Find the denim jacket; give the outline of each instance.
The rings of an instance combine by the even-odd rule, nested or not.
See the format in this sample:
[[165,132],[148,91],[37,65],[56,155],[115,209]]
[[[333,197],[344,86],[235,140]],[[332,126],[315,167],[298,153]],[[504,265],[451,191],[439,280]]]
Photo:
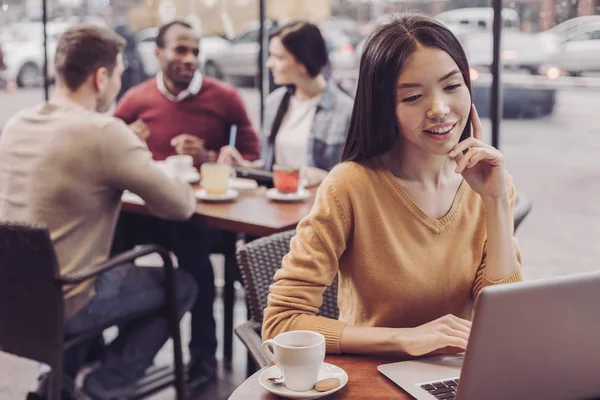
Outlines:
[[[317,108],[309,137],[308,150],[308,166],[322,169],[328,171],[340,162],[342,152],[345,141],[354,100],[331,82],[328,83]],[[269,143],[268,139],[279,107],[286,92],[291,89],[285,87],[281,87],[272,92],[266,99],[264,120],[262,132],[262,157],[265,169],[270,171],[275,163],[274,143]]]

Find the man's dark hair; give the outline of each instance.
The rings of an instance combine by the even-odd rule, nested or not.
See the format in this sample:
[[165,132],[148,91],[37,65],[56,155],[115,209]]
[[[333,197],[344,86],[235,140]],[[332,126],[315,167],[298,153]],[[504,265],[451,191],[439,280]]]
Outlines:
[[179,20],[175,20],[160,27],[157,35],[155,41],[156,45],[160,48],[164,48],[165,44],[165,36],[169,29],[174,26],[181,26],[189,29],[193,29],[189,23]]
[[54,63],[57,75],[67,86],[71,90],[76,91],[88,78],[92,74],[101,67],[105,67],[111,76],[117,64],[117,55],[124,50],[127,41],[110,29],[91,25],[81,25],[67,30],[59,39],[56,50]]

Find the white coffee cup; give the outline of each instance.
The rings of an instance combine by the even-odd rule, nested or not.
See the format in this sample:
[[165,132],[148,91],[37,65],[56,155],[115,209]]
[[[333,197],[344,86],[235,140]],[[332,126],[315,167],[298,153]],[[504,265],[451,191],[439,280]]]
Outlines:
[[174,155],[166,158],[165,163],[168,171],[173,177],[181,179],[191,172],[193,168],[193,158],[188,155]]
[[312,389],[318,380],[318,376],[324,360],[326,351],[325,340],[324,336],[317,332],[305,330],[291,331],[279,334],[273,339],[268,339],[262,343],[262,352],[281,369],[284,379],[284,383],[287,388],[293,391],[307,391]]

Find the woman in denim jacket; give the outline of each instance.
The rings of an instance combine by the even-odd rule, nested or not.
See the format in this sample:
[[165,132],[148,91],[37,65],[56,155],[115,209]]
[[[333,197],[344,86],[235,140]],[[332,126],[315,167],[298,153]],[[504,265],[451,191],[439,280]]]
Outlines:
[[324,77],[322,70],[329,62],[325,41],[318,27],[308,22],[298,21],[283,26],[271,35],[269,47],[270,55],[266,65],[271,69],[275,83],[282,86],[270,94],[266,99],[263,129],[262,156],[260,162],[250,162],[243,159],[235,149],[227,147],[221,150],[219,162],[233,162],[246,167],[259,167],[269,170],[276,164],[302,168],[309,185],[315,185],[321,182],[329,170],[340,161],[353,103],[353,99]]

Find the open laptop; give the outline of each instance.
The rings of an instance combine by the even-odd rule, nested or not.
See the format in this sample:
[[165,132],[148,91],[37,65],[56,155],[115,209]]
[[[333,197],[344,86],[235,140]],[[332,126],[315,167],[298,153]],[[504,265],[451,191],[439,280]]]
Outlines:
[[271,171],[267,171],[259,169],[250,168],[242,167],[235,167],[237,177],[255,180],[258,184],[271,188],[273,187],[273,174]]
[[541,280],[499,285],[484,288],[478,298],[469,342],[464,356],[441,356],[381,365],[378,370],[418,400],[447,399],[471,400],[476,399],[492,400],[497,399],[583,399],[600,398],[600,273],[596,272]]

